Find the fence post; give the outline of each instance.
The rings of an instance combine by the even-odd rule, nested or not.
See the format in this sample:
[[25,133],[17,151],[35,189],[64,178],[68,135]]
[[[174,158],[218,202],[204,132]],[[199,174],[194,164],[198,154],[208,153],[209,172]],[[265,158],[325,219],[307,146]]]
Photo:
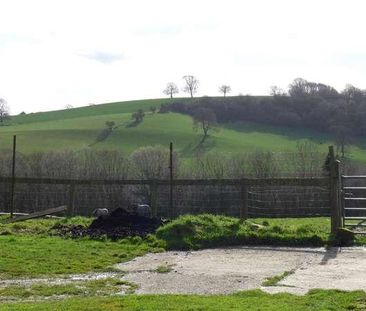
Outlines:
[[169,199],[169,203],[170,209],[169,214],[172,219],[175,215],[174,205],[173,200],[173,144],[174,143],[170,142],[170,148],[169,167],[170,173],[169,194],[170,192]]
[[10,216],[12,219],[14,211],[15,192],[15,174],[16,156],[16,135],[14,135],[13,138],[13,145],[12,164],[12,177],[11,186],[10,211]]
[[158,216],[158,209],[157,198],[158,186],[156,180],[153,180],[151,184],[150,183],[151,199],[151,203],[150,201],[153,216],[156,217]]
[[334,146],[329,146],[329,153],[328,158],[329,156],[330,186],[330,197],[331,219],[331,232],[334,236],[342,225],[341,210],[339,197],[340,193],[340,189],[339,180],[340,182],[339,161],[335,157],[334,150]]
[[72,182],[69,186],[69,196],[68,213],[69,217],[70,217],[74,216],[75,212],[74,200],[75,194],[75,184],[73,183]]
[[247,219],[248,217],[248,189],[247,180],[243,179],[242,181],[241,179],[241,197],[240,214],[240,218],[243,219]]

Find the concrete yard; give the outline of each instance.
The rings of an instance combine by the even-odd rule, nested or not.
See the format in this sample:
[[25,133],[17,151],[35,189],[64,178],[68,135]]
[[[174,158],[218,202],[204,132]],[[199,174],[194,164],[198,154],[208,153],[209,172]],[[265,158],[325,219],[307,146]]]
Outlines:
[[[147,255],[115,266],[126,273],[122,279],[138,284],[137,294],[193,293],[200,294],[225,294],[243,290],[260,288],[265,291],[272,293],[279,292],[288,292],[298,294],[304,294],[311,288],[351,290],[366,290],[366,249],[362,247],[342,248],[295,248],[273,247],[241,247],[239,248],[214,249],[186,252],[167,252]],[[280,275],[286,271],[292,271],[293,273],[284,278],[275,286],[261,286],[266,278]],[[165,273],[156,272],[158,267],[168,267],[170,271]]]

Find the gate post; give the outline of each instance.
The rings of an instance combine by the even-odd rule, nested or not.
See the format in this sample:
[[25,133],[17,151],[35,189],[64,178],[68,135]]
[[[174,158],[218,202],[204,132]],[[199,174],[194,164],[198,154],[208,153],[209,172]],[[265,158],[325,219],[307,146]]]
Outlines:
[[338,229],[342,227],[341,206],[341,201],[340,196],[341,192],[340,177],[340,166],[339,168],[340,161],[335,158],[334,150],[334,146],[329,146],[329,153],[328,157],[329,161],[330,183],[330,198],[331,220],[331,232],[334,236],[337,233]]

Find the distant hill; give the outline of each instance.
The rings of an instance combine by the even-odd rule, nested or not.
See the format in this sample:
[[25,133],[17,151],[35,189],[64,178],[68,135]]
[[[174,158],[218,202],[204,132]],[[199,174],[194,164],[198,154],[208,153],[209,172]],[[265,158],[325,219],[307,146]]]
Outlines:
[[[150,107],[155,107],[172,102],[172,99],[154,99],[111,103],[56,111],[36,113],[14,116],[11,121],[11,125],[0,127],[0,149],[10,149],[12,144],[12,135],[17,134],[18,151],[26,153],[70,149],[76,150],[85,148],[104,149],[118,149],[129,153],[142,146],[159,144],[167,146],[171,140],[177,151],[184,157],[189,157],[194,154],[201,139],[201,133],[193,131],[192,124],[192,119],[186,115],[175,113],[150,113]],[[203,149],[207,152],[249,152],[259,149],[279,152],[294,151],[299,140],[309,139],[318,144],[321,149],[325,151],[332,140],[328,135],[309,130],[264,125],[246,122],[234,124],[220,124],[220,131],[213,133],[204,144]],[[363,147],[352,146],[349,150],[352,158],[361,161],[366,161],[366,151]],[[139,109],[144,110],[146,115],[143,122],[135,126],[131,125],[131,114]],[[106,122],[113,121],[116,127],[102,140],[96,142],[102,131],[107,128]],[[189,98],[173,99],[182,102],[191,102]]]

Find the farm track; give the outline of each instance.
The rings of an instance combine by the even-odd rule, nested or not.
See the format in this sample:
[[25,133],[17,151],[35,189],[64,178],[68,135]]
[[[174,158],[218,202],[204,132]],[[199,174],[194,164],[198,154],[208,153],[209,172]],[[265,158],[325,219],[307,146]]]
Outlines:
[[[95,273],[75,275],[55,278],[21,279],[0,280],[0,289],[9,286],[18,286],[29,287],[36,284],[46,284],[50,286],[84,282],[112,278],[117,278],[128,284],[135,284],[134,292],[130,290],[123,284],[117,294],[121,295],[132,292],[140,294],[228,294],[239,291],[259,288],[269,293],[286,292],[303,295],[313,288],[351,290],[366,290],[366,249],[362,247],[338,248],[296,248],[274,247],[241,247],[239,248],[213,249],[185,252],[169,252],[150,254],[113,266],[115,272]],[[262,286],[265,280],[282,274],[288,271],[292,272],[272,286]],[[61,299],[56,296],[50,297],[29,297],[27,300]],[[21,301],[10,297],[0,297],[0,301]]]
[[[351,290],[366,290],[366,249],[361,247],[343,248],[294,248],[272,247],[244,247],[240,248],[213,249],[190,252],[170,252],[154,254],[149,254],[116,266],[126,272],[124,279],[138,285],[137,294],[227,294],[242,290],[247,290],[259,288],[269,293],[286,292],[297,294],[305,294],[313,288]],[[281,280],[274,286],[262,286],[263,282],[268,278],[280,275],[291,270],[291,274]],[[164,265],[170,267],[171,272],[163,273],[156,273],[157,268]]]

